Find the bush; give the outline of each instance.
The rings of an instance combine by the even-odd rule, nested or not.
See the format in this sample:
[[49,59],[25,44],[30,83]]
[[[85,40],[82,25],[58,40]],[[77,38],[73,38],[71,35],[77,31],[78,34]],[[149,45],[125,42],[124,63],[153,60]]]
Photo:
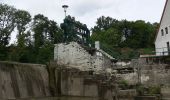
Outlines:
[[154,51],[154,48],[143,48],[145,49],[141,49],[139,50],[140,54],[144,54],[142,55],[147,54],[156,54],[152,51]]
[[160,94],[161,93],[161,89],[160,86],[156,86],[144,87],[143,85],[139,85],[139,87],[138,85],[136,89],[138,94],[141,95],[151,95]]
[[118,82],[120,88],[124,90],[129,88],[129,86],[128,81],[124,80],[122,80]]
[[149,87],[148,95],[149,94],[151,95],[156,94],[160,94],[161,90],[160,86],[151,86],[153,87]]

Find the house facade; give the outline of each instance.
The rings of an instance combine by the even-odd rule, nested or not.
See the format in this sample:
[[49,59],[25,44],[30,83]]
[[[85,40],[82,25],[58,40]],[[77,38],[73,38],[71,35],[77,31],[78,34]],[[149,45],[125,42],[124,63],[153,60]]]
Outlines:
[[161,18],[159,30],[158,30],[155,41],[155,45],[156,55],[159,56],[166,56],[170,54],[170,0],[166,0],[166,2],[163,13]]

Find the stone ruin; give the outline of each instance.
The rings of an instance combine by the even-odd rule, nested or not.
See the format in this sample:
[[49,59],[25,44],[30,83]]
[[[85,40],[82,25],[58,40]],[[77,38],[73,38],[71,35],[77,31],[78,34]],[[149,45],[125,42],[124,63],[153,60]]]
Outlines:
[[55,44],[54,53],[54,59],[57,63],[58,65],[62,65],[67,66],[73,68],[77,68],[81,70],[82,71],[89,71],[91,70],[97,73],[101,73],[107,71],[107,70],[112,68],[113,67],[113,63],[114,57],[113,59],[110,55],[103,51],[99,49],[87,47],[82,46],[82,45],[75,42],[71,42],[67,44],[65,43]]

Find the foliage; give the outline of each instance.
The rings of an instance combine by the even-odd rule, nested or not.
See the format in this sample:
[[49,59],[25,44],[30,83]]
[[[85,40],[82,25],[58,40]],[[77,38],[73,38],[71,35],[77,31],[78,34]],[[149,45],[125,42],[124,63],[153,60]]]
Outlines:
[[128,81],[126,80],[122,80],[118,82],[120,88],[123,89],[128,89],[129,87]]
[[35,48],[38,48],[42,46],[47,42],[49,42],[53,44],[61,41],[58,40],[62,40],[62,37],[61,30],[57,25],[57,23],[51,20],[50,20],[46,17],[40,14],[36,15],[35,15],[33,19],[33,26],[34,38],[34,42]]
[[0,4],[0,44],[1,48],[3,46],[7,46],[9,43],[10,36],[12,32],[15,27],[15,18],[14,14],[16,11],[16,9],[10,6],[4,4]]
[[37,58],[37,62],[39,63],[43,63],[48,62],[52,59],[53,59],[54,54],[53,49],[53,47],[54,49],[53,44],[49,43],[47,43],[42,47],[40,48],[36,58]]
[[139,57],[139,53],[138,50],[134,49],[133,49],[127,47],[125,48],[121,48],[121,54],[120,58],[123,59],[127,59],[138,58]]
[[[17,9],[11,6],[4,4],[0,4],[0,60],[7,60],[23,62],[36,63],[45,63],[53,59],[53,48],[54,48],[53,44],[57,43],[62,42],[63,38],[63,32],[61,28],[57,24],[55,21],[49,19],[45,16],[41,14],[38,14],[32,17],[28,11]],[[102,16],[97,19],[96,25],[92,28],[91,41],[93,42],[92,45],[94,44],[94,41],[101,41],[101,48],[108,53],[114,57],[122,59],[129,59],[137,57],[139,54],[150,53],[154,47],[153,43],[157,26],[158,28],[158,23],[151,23],[140,20],[135,21],[119,20],[109,17]],[[14,32],[14,29],[16,29],[15,33],[17,34],[17,38],[16,43],[9,44],[12,32]]]
[[110,17],[109,17],[102,16],[98,18],[96,23],[97,25],[93,27],[95,28],[92,28],[92,31],[95,33],[97,33],[104,30],[108,30],[110,28],[114,26],[116,27],[116,26],[118,22],[119,21]]
[[[28,12],[24,10],[17,9],[11,6],[4,4],[0,4],[0,60],[6,60],[22,62],[31,63],[45,63],[53,59],[53,50],[54,46],[53,45],[54,43],[58,43],[62,41],[62,31],[55,21],[49,20],[48,18],[41,14],[35,15],[33,19],[29,12]],[[17,33],[17,42],[9,45],[10,38],[12,31],[13,33],[15,28],[16,29],[15,33]]]
[[140,54],[154,54],[154,48],[144,48],[139,50]]
[[19,32],[19,34],[20,34],[26,30],[26,26],[31,20],[31,14],[30,16],[29,12],[22,10],[17,10],[15,13],[15,20],[17,28]]
[[[135,21],[131,21],[123,20],[119,21],[110,17],[106,17],[102,16],[103,17],[98,18],[96,24],[92,30],[91,41],[99,41],[103,44],[105,44],[108,46],[104,48],[110,48],[110,51],[115,52],[118,54],[120,54],[117,58],[125,59],[129,59],[138,57],[141,51],[140,50],[144,48],[154,48],[154,39],[157,28],[159,24],[157,23],[155,23],[151,24],[151,23],[140,20]],[[125,53],[121,51],[125,48],[130,48],[130,51],[126,51],[126,53]],[[141,53],[148,53],[151,51],[145,52],[145,51]],[[116,49],[120,49],[117,51],[116,50]]]
[[144,93],[145,89],[143,85],[137,85],[136,92],[137,90],[138,95],[144,95]]
[[155,94],[160,94],[161,92],[161,88],[158,86],[151,86],[153,87],[149,87],[149,89],[148,94],[152,94],[150,95]]
[[160,86],[152,86],[146,87],[142,85],[138,85],[137,88],[138,95],[151,95],[160,94],[161,93],[161,89]]

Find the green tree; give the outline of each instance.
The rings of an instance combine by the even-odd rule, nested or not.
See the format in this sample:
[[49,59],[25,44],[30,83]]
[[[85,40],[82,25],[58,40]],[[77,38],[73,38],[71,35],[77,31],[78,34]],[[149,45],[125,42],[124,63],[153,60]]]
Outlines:
[[9,52],[10,52],[8,55],[8,59],[13,61],[24,62],[29,62],[29,58],[31,54],[32,53],[29,53],[31,49],[28,49],[31,43],[31,34],[28,30],[26,33],[26,29],[29,27],[27,26],[31,20],[31,14],[30,16],[29,12],[22,10],[16,10],[14,14],[15,20],[15,25],[18,31],[17,38],[17,43],[15,47],[15,45],[11,45],[9,48]]
[[107,44],[112,46],[116,46],[119,45],[119,44],[121,40],[121,35],[117,29],[113,28],[109,28],[109,29],[105,31],[101,31],[100,33],[94,33],[91,37],[92,40],[95,41],[100,41],[102,43]]
[[27,44],[26,41],[28,38],[29,35],[30,37],[30,33],[29,32],[25,32],[25,31],[27,27],[26,27],[29,23],[31,20],[31,14],[30,16],[29,12],[22,10],[17,10],[15,13],[15,21],[18,31],[17,40],[18,38],[17,43],[18,41],[18,46],[21,47],[25,47],[23,46]]
[[0,60],[6,60],[7,58],[8,50],[7,45],[9,44],[10,36],[15,27],[15,18],[14,14],[16,11],[16,9],[11,6],[9,6],[5,4],[0,4]]
[[152,32],[151,29],[150,31],[152,25],[149,23],[145,23],[145,21],[140,20],[136,20],[138,21],[132,22],[129,36],[126,38],[126,41],[124,41],[126,45],[127,46],[133,48],[144,48],[148,47],[149,44],[150,46],[150,36]]
[[22,10],[17,10],[15,13],[15,20],[17,28],[19,32],[19,34],[20,34],[26,30],[26,26],[31,20],[31,14],[30,16],[29,12]]
[[34,37],[35,43],[35,47],[39,47],[43,45],[46,42],[57,43],[61,41],[62,39],[62,32],[60,28],[58,27],[57,23],[51,20],[50,20],[46,17],[40,14],[39,14],[34,17],[33,26]]
[[110,17],[108,17],[102,16],[98,18],[96,23],[96,27],[95,25],[93,29],[92,27],[92,30],[94,33],[99,32],[103,30],[106,30],[114,26],[115,28],[118,22],[119,21]]
[[[102,16],[103,17],[98,18],[96,24],[92,30],[91,40],[94,42],[96,40],[101,42],[101,44],[103,43],[105,44],[105,48],[109,48],[111,50],[109,51],[119,50],[115,52],[117,52],[122,54],[123,55],[128,55],[126,56],[129,57],[133,58],[132,56],[137,57],[133,55],[135,54],[139,54],[138,51],[139,49],[144,48],[149,48],[149,50],[153,50],[151,49],[154,48],[154,39],[155,35],[158,25],[158,23],[154,23],[152,24],[148,22],[142,21],[144,20],[131,21],[123,20],[119,21],[114,19],[110,17],[106,17]],[[125,48],[129,48],[131,49],[131,53],[127,54],[123,54],[122,50],[120,50]]]
[[5,4],[0,4],[0,45],[3,46],[7,46],[9,43],[10,36],[12,31],[14,30],[15,26],[15,18],[14,14],[16,11],[16,9],[12,7]]
[[50,60],[51,59],[53,59],[53,46],[54,48],[53,44],[56,43],[57,43],[62,40],[62,33],[61,29],[57,26],[57,23],[40,14],[39,14],[35,16],[34,15],[33,22],[33,29],[32,27],[34,34],[34,50],[37,55],[36,60],[39,63],[46,63],[43,61],[47,61],[46,62]]

